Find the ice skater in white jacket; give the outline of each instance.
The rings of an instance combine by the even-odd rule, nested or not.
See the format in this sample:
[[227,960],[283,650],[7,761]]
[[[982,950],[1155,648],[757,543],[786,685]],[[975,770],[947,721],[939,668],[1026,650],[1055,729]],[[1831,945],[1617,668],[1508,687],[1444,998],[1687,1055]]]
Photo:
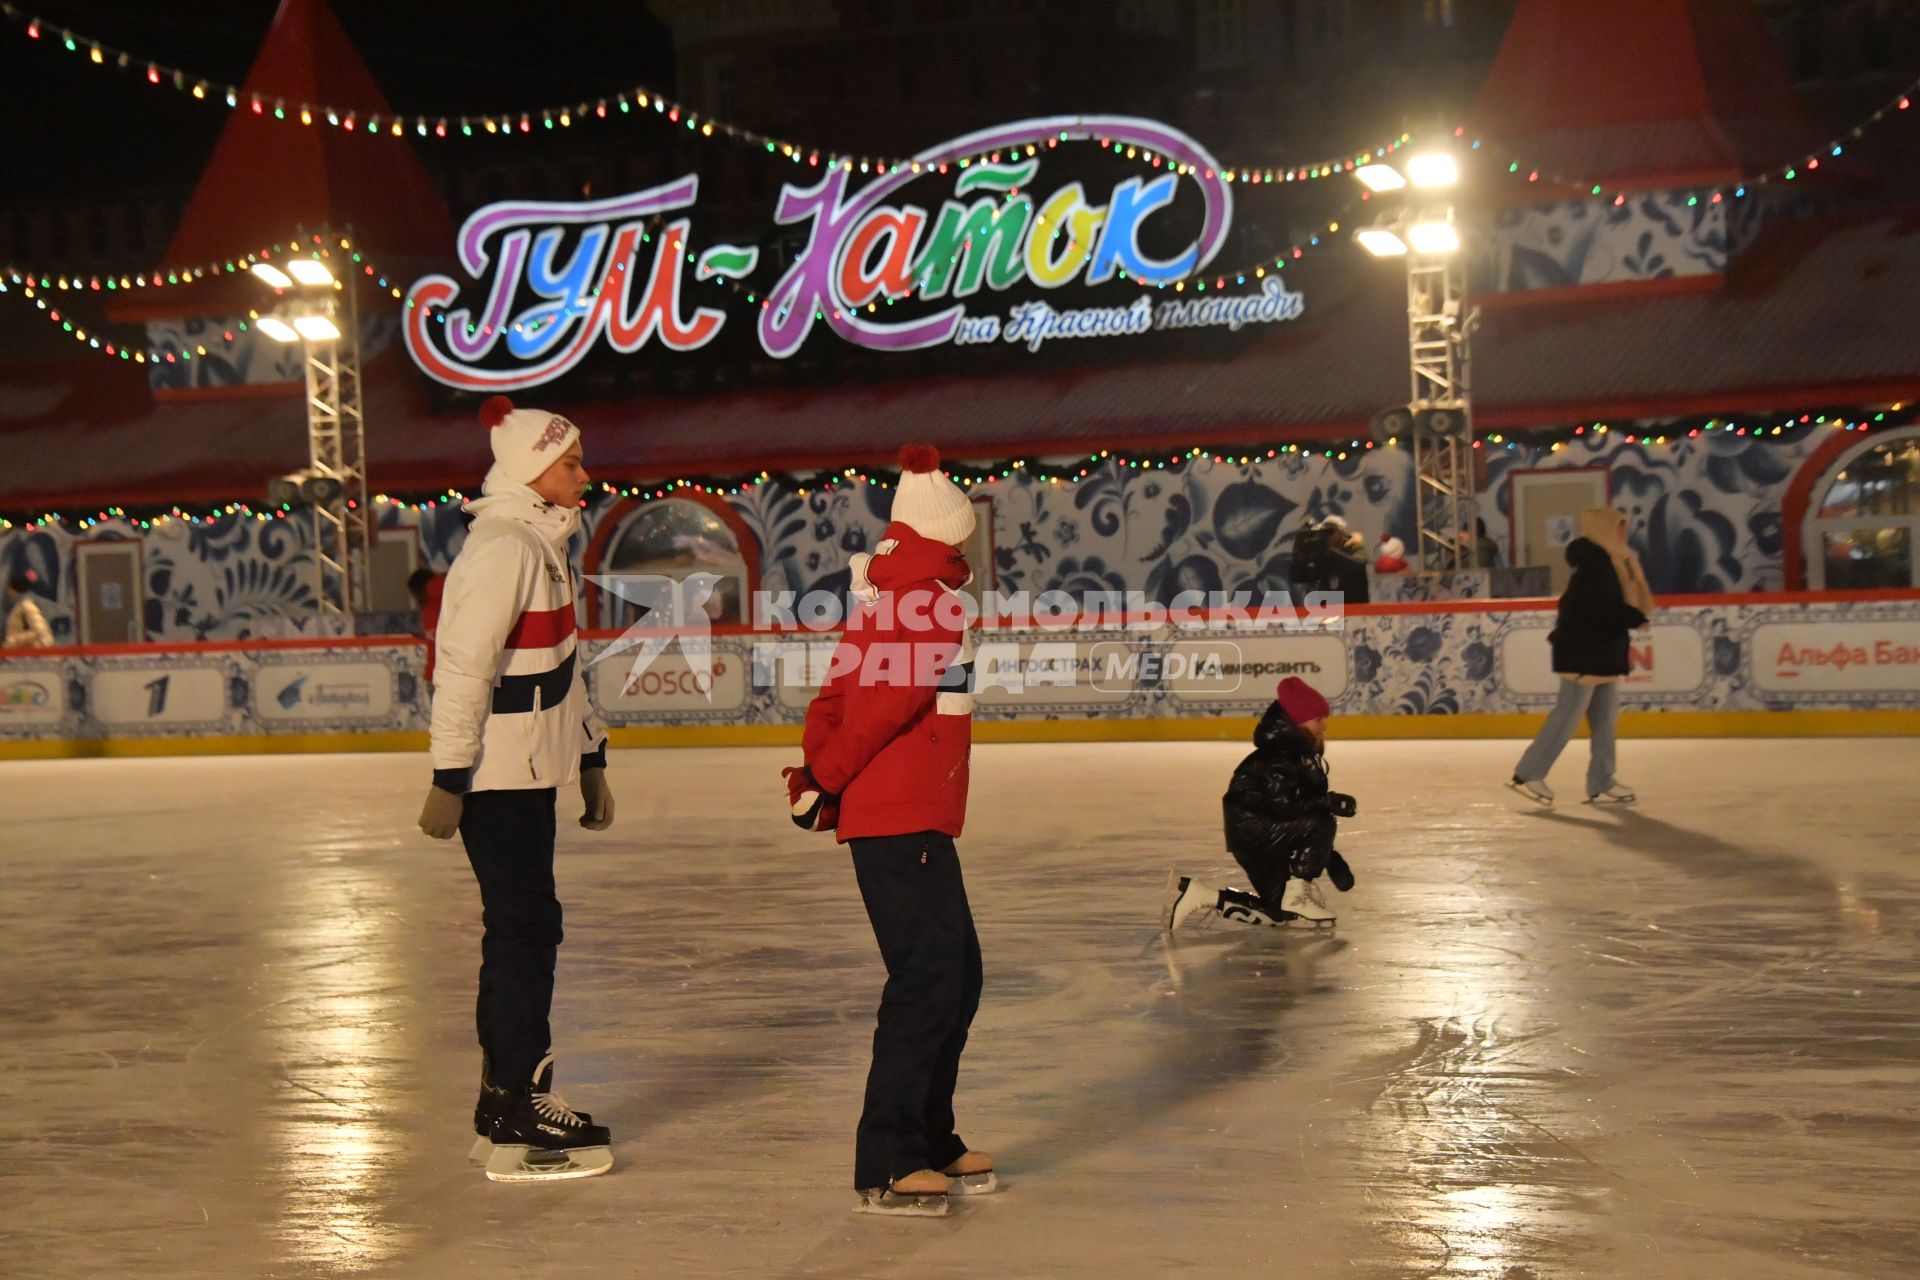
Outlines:
[[[577,427],[563,417],[493,397],[480,408],[495,456],[480,498],[466,505],[475,518],[445,583],[437,633],[431,735],[433,781],[418,825],[430,836],[444,840],[459,831],[480,887],[483,909],[482,959],[476,1015],[484,1069],[475,1125],[481,1154],[489,1143],[570,1151],[607,1147],[607,1130],[570,1111],[553,1092],[549,1016],[563,917],[554,882],[556,788],[578,781],[584,802],[580,825],[596,832],[610,826],[615,808],[606,780],[606,733],[588,698],[578,652],[574,583],[567,551],[588,481]],[[536,1163],[542,1169],[571,1169],[565,1162]]]

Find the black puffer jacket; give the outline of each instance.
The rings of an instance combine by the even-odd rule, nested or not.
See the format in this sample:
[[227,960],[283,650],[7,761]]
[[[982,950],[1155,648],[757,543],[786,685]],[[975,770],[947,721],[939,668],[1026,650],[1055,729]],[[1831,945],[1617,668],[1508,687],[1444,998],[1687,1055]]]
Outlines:
[[1573,675],[1625,677],[1629,672],[1629,632],[1647,622],[1647,616],[1626,602],[1614,564],[1606,549],[1584,536],[1568,543],[1565,556],[1574,573],[1559,602],[1556,627],[1549,635],[1554,673]]
[[1329,784],[1326,762],[1311,739],[1276,704],[1270,707],[1254,732],[1255,750],[1238,765],[1223,800],[1227,845],[1237,856],[1262,858],[1286,856],[1307,879],[1319,873],[1331,848],[1334,822],[1328,807]]

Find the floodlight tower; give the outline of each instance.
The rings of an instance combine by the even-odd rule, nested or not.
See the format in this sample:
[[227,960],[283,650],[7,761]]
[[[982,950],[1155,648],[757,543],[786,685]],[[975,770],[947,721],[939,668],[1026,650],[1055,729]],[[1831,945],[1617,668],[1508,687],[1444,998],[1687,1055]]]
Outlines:
[[258,327],[277,342],[302,342],[310,461],[310,483],[305,486],[314,529],[318,603],[321,613],[351,635],[354,615],[371,599],[372,519],[367,474],[361,383],[361,349],[356,290],[351,276],[340,281],[319,257],[293,257],[280,264],[256,263],[251,272],[286,298],[273,313],[260,316]]
[[1357,168],[1354,176],[1375,193],[1397,195],[1398,208],[1355,234],[1362,246],[1377,257],[1404,257],[1407,267],[1410,388],[1406,427],[1412,439],[1419,537],[1416,560],[1429,571],[1470,567],[1475,495],[1468,339],[1474,316],[1467,310],[1465,267],[1451,194],[1459,181],[1459,167],[1451,152],[1435,150],[1412,153],[1402,167],[1383,162]]

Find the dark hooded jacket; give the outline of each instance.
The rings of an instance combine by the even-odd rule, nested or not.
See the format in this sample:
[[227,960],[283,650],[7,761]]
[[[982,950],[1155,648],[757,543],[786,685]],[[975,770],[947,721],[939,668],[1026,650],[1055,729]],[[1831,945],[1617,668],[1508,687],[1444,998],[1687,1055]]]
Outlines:
[[1565,556],[1574,573],[1559,601],[1557,623],[1549,638],[1554,672],[1566,675],[1624,677],[1629,673],[1629,638],[1632,630],[1648,622],[1646,615],[1626,602],[1612,558],[1602,545],[1581,536],[1568,543]]
[[1277,703],[1270,706],[1254,732],[1255,750],[1238,765],[1223,799],[1227,844],[1236,854],[1267,855],[1311,844],[1330,844],[1333,825],[1327,802],[1329,790],[1326,762],[1310,736],[1291,721]]

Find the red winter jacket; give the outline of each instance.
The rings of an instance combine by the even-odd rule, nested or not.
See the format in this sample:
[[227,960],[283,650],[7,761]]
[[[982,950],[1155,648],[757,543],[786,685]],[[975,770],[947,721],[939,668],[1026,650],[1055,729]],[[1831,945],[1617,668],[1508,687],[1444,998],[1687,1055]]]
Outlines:
[[808,710],[803,739],[804,756],[817,784],[840,797],[838,841],[936,831],[958,838],[962,831],[967,797],[972,713],[970,642],[958,589],[969,577],[963,554],[897,523],[888,526],[875,555],[853,557],[855,606],[825,682]]

